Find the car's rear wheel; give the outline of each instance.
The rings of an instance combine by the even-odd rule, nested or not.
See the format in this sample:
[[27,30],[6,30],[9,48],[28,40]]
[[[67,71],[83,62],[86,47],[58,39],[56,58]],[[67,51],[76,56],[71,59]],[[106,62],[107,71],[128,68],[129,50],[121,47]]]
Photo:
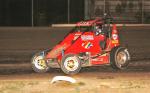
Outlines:
[[129,63],[130,57],[129,53],[127,49],[127,48],[122,47],[118,46],[118,47],[113,48],[110,54],[110,62],[111,66],[115,69],[123,69],[127,68]]
[[43,53],[38,53],[34,55],[31,61],[32,67],[35,72],[43,73],[48,71],[49,69],[49,68],[45,59],[45,55],[44,57]]
[[67,74],[75,74],[79,72],[81,68],[81,62],[78,56],[73,54],[67,54],[67,55],[63,57],[61,64],[61,68],[64,73]]

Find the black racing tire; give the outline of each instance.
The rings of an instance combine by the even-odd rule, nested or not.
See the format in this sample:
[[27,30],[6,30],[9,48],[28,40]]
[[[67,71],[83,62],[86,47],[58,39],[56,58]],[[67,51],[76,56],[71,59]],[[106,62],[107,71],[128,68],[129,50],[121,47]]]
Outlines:
[[42,54],[42,52],[40,53],[38,53],[33,56],[31,60],[32,69],[36,72],[39,73],[44,73],[48,71],[49,69],[49,65],[48,67],[47,63],[45,59],[45,55]]
[[73,54],[69,54],[65,55],[62,59],[60,66],[61,66],[61,70],[66,74],[73,75],[73,74],[77,74],[81,69],[81,61],[77,55]]
[[126,48],[119,46],[114,48],[113,48],[110,53],[110,64],[112,67],[113,68],[119,70],[126,69],[127,68],[129,64],[130,56],[128,51],[127,48]]

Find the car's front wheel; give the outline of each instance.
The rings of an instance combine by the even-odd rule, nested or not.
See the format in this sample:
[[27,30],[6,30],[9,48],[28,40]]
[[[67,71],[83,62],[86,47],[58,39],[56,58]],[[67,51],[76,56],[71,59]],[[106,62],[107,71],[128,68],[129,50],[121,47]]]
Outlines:
[[81,61],[77,55],[72,54],[68,54],[62,58],[61,67],[62,71],[66,74],[75,74],[79,72],[81,68]]

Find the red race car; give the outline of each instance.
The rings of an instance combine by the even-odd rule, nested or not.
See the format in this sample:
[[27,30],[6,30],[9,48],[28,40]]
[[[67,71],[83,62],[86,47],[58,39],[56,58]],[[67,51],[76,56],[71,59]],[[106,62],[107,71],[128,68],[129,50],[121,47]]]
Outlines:
[[97,19],[82,21],[77,23],[75,28],[65,37],[63,41],[62,41],[58,44],[52,49],[43,51],[34,55],[32,59],[32,67],[35,72],[45,72],[49,70],[49,68],[61,68],[62,71],[66,74],[74,74],[78,73],[81,69],[81,67],[94,66],[109,64],[115,69],[124,69],[128,66],[130,58],[129,52],[128,52],[127,48],[123,47],[120,45],[118,32],[115,24],[110,25],[110,18],[95,18]]

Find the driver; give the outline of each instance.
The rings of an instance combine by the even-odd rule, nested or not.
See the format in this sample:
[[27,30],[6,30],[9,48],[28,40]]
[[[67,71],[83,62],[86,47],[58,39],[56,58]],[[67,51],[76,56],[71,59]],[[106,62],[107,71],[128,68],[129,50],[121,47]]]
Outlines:
[[99,35],[102,31],[102,28],[98,25],[96,25],[95,28],[95,35]]
[[106,36],[104,35],[106,35],[104,31],[105,30],[103,26],[104,25],[96,25],[95,28],[94,32],[95,30],[95,35],[97,35],[101,34],[105,36],[104,40],[100,40],[99,43],[100,46],[102,50],[104,50],[106,46]]

